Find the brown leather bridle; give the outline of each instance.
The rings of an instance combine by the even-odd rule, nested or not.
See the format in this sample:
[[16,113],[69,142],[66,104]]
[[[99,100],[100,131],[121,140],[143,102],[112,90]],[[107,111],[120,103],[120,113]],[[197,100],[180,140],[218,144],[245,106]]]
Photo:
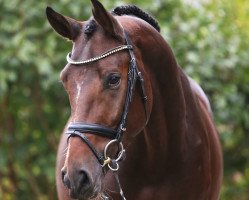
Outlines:
[[[102,167],[108,166],[110,170],[115,171],[119,169],[118,161],[120,161],[123,156],[125,151],[122,144],[121,140],[123,135],[126,130],[127,120],[128,116],[129,106],[132,100],[133,95],[137,79],[139,80],[141,88],[142,94],[141,93],[147,122],[147,111],[146,106],[147,98],[144,85],[144,80],[141,73],[138,68],[136,63],[136,59],[133,51],[133,47],[130,39],[127,33],[125,31],[125,38],[126,44],[114,48],[106,52],[101,55],[87,60],[83,60],[77,61],[71,59],[71,53],[68,54],[67,59],[68,63],[74,65],[79,66],[100,60],[118,52],[124,50],[128,50],[130,58],[130,63],[128,71],[128,77],[127,90],[125,102],[120,122],[117,128],[113,129],[100,124],[96,124],[86,123],[82,122],[70,123],[66,132],[64,133],[68,135],[68,141],[70,137],[77,137],[81,138],[84,143],[86,143],[93,153]],[[105,147],[103,155],[99,153],[93,145],[88,139],[85,134],[86,133],[93,134],[112,139]],[[116,158],[111,158],[106,155],[107,149],[114,143],[118,144],[119,151]],[[123,193],[121,187],[119,191]],[[121,196],[125,199],[122,193]],[[119,180],[117,180],[120,187]]]

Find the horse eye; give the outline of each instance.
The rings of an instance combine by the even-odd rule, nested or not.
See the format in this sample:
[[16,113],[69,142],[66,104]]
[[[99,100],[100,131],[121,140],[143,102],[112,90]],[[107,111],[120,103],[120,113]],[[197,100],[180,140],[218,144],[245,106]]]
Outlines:
[[114,88],[112,87],[117,87],[118,86],[120,82],[120,78],[121,78],[119,74],[111,74],[108,78],[108,86]]

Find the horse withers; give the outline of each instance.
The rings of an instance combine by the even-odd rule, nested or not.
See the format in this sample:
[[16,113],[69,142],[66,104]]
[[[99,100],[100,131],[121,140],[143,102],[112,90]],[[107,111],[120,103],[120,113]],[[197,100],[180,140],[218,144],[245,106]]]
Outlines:
[[91,199],[161,200],[218,200],[222,179],[222,154],[218,135],[211,114],[209,102],[201,88],[193,80],[188,78],[178,65],[170,47],[160,34],[160,28],[154,18],[135,6],[119,6],[109,13],[98,0],[92,0],[93,8],[92,12],[93,16],[87,21],[78,21],[55,12],[52,8],[48,7],[46,11],[48,20],[57,33],[73,42],[73,49],[67,56],[67,64],[61,72],[60,77],[68,94],[71,107],[71,114],[60,142],[57,158],[56,177],[58,196],[60,200],[78,199],[82,200]]

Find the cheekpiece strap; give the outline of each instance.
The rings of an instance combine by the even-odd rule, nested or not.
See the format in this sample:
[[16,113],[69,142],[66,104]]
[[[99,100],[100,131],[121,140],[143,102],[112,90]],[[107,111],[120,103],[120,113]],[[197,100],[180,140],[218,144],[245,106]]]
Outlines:
[[[138,69],[135,56],[133,50],[133,48],[130,48],[129,51],[130,59],[131,57],[128,73],[128,82],[126,98],[122,116],[119,127],[118,128],[118,133],[116,139],[120,142],[123,135],[123,132],[126,130],[126,126],[128,115],[129,106],[132,100],[133,95],[137,79],[141,82],[140,83],[142,91],[142,98],[143,100],[146,117],[146,121],[147,119],[147,109],[146,107],[147,97],[145,93],[144,80],[142,76],[142,74]],[[125,33],[125,38],[127,46],[132,46],[132,43],[126,31]]]

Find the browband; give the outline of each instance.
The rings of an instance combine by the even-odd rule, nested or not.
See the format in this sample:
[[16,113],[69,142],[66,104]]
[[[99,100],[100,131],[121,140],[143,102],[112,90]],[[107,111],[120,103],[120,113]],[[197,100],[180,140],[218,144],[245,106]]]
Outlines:
[[81,65],[86,64],[100,60],[104,58],[120,51],[130,49],[128,50],[132,49],[132,46],[130,45],[120,45],[120,46],[113,48],[98,56],[85,60],[77,60],[79,61],[73,60],[71,58],[71,53],[72,52],[68,53],[67,58],[67,62],[71,64],[77,65]]

